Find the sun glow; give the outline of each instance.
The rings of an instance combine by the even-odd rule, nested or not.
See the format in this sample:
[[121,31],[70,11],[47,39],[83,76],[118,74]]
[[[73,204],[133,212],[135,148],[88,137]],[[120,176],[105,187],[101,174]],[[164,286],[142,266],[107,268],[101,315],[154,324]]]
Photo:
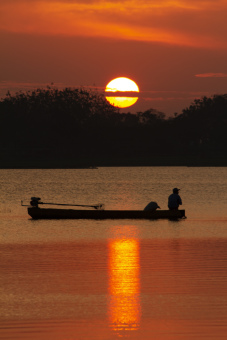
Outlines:
[[[137,84],[132,80],[128,78],[124,77],[120,77],[112,80],[106,85],[105,92],[109,94],[106,96],[106,100],[112,105],[116,107],[123,108],[128,107],[136,103],[138,99],[138,97],[134,95],[139,93],[139,88]],[[111,95],[111,91],[112,93],[116,93],[119,95],[117,96]]]

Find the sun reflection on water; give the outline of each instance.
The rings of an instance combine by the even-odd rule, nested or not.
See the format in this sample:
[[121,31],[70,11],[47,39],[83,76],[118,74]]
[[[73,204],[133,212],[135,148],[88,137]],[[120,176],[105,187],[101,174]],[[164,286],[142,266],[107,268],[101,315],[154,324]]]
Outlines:
[[139,328],[140,316],[140,279],[139,275],[140,271],[139,260],[139,244],[138,240],[132,238],[128,239],[122,238],[124,239],[117,239],[109,241],[109,293],[110,297],[109,308],[109,317],[111,328],[116,331],[127,330],[136,330]]

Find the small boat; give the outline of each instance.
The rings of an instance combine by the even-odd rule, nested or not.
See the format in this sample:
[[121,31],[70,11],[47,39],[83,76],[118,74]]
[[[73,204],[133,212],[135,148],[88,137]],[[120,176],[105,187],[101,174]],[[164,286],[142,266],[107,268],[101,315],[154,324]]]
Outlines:
[[[110,219],[180,219],[185,218],[185,210],[155,210],[159,207],[156,202],[152,202],[143,210],[105,210],[105,205],[100,203],[91,205],[71,204],[53,203],[41,202],[41,198],[37,197],[31,197],[30,205],[24,205],[22,200],[20,205],[28,207],[28,214],[34,219],[95,219],[99,220]],[[49,205],[70,206],[76,206],[78,209],[60,208],[40,208],[39,205],[43,205],[45,204]],[[153,211],[146,208],[152,204]],[[90,208],[88,209],[81,209],[81,207],[86,208]],[[95,210],[90,209],[94,207]]]
[[180,219],[185,218],[185,210],[157,210],[153,211],[135,210],[88,210],[70,209],[40,208],[37,206],[29,206],[28,209],[28,214],[34,219],[94,219],[98,220],[111,219],[164,219]]

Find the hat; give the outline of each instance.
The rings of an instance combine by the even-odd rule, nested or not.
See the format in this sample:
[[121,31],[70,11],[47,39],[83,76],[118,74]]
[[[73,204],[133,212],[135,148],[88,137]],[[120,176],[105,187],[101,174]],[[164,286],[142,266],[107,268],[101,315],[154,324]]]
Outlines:
[[181,189],[176,188],[175,189],[174,187],[173,192],[177,192]]

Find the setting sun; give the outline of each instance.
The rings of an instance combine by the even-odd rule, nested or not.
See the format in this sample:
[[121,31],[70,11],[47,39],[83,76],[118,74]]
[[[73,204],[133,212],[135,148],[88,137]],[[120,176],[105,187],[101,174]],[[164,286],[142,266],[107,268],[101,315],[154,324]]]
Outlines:
[[[112,80],[106,85],[105,92],[108,92],[109,94],[106,98],[109,103],[114,106],[121,108],[123,108],[131,106],[137,102],[138,98],[138,97],[133,96],[134,94],[139,92],[139,88],[137,84],[132,80],[128,78],[124,77],[120,77]],[[113,96],[112,97],[111,92],[117,92],[119,96]],[[127,93],[130,92],[129,94]]]

